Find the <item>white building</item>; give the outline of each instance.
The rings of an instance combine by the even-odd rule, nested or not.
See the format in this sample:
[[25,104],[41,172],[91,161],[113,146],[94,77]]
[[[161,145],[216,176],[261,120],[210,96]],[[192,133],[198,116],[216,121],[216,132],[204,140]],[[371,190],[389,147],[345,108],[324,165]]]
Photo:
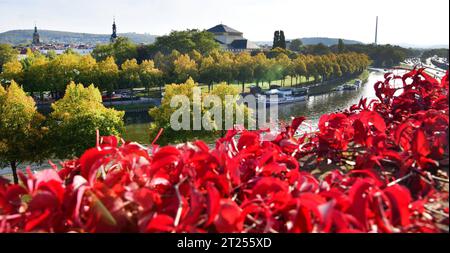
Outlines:
[[236,30],[225,25],[221,24],[207,30],[209,32],[213,33],[217,42],[221,45],[222,49],[233,52],[252,51],[259,50],[260,48],[259,46],[243,37],[243,33]]

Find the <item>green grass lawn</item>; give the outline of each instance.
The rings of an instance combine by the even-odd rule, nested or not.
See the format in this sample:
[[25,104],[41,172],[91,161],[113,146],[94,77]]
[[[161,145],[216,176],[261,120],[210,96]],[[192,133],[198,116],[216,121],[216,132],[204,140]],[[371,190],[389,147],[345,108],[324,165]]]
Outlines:
[[155,106],[151,104],[141,104],[137,103],[135,104],[130,104],[118,105],[108,106],[108,104],[106,104],[108,108],[113,108],[116,110],[122,111],[139,110],[148,110],[153,107]]
[[[136,96],[139,97],[147,97],[149,93],[150,95],[149,97],[154,98],[159,98],[160,94],[160,92],[159,87],[151,87],[150,92],[142,91],[142,89],[135,89],[133,90],[137,91]],[[267,82],[260,83],[259,86],[263,89],[269,89],[271,84],[272,85],[277,85],[281,86],[281,84],[282,80],[275,80],[270,82],[270,84]],[[256,86],[256,82],[252,82],[250,83],[246,83],[245,86],[244,92],[250,92],[250,87],[252,86]],[[208,85],[206,84],[201,84],[200,82],[199,86],[203,92],[207,92],[208,90]],[[242,90],[242,83],[232,83],[228,85],[230,85],[234,86],[239,89],[240,93]],[[291,78],[288,76],[285,80],[285,84],[286,88],[291,86]],[[300,82],[296,85],[300,85],[307,82],[306,77],[301,76],[298,81]],[[295,87],[296,83],[296,81],[295,77],[292,81],[292,83]],[[309,81],[313,83],[314,79],[312,76]],[[214,86],[218,84],[214,84],[212,87],[214,90]],[[164,86],[163,89],[164,91]]]
[[[270,84],[267,82],[260,83],[259,86],[263,89],[269,89],[271,84],[272,85],[277,85],[281,86],[282,80],[274,80],[276,81],[271,81]],[[253,83],[246,83],[245,86],[244,92],[250,92],[250,87],[255,86],[256,86],[256,82],[251,82]],[[242,91],[242,83],[232,83],[228,85],[230,85],[236,87],[241,93]],[[291,87],[291,78],[288,76],[285,80],[285,87]],[[299,83],[298,85],[300,85],[307,82],[306,77],[300,77],[299,79]],[[200,86],[203,92],[207,92],[208,90],[208,86],[204,84],[200,84]],[[295,86],[296,85],[296,81],[295,77],[292,81],[293,86]],[[314,77],[310,77],[310,82],[314,81]],[[214,89],[215,84],[211,87]]]

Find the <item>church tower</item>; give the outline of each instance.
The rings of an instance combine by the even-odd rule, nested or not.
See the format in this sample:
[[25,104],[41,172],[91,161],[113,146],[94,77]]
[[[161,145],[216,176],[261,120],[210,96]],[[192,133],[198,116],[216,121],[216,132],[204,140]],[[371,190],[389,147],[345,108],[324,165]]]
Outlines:
[[37,26],[35,26],[33,36],[33,40],[32,45],[40,45],[40,36],[37,30]]
[[113,32],[112,33],[110,40],[111,43],[114,43],[116,41],[117,37],[117,29],[115,21],[115,19],[114,19],[112,27]]

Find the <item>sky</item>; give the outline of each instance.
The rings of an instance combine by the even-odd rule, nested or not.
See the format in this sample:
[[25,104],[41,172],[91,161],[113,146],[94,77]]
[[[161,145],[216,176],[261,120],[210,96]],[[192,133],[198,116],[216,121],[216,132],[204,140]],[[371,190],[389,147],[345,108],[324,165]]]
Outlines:
[[17,29],[31,29],[36,22],[39,29],[106,34],[110,34],[112,20],[115,15],[119,33],[132,32],[160,35],[168,34],[171,30],[198,29],[207,29],[222,23],[243,32],[246,38],[253,41],[271,41],[275,30],[284,30],[287,39],[306,37],[331,37],[357,40],[366,43],[373,43],[375,35],[375,18],[379,15],[379,44],[412,44],[421,46],[442,45],[449,45],[449,0],[279,0],[113,0],[0,0],[0,32]]

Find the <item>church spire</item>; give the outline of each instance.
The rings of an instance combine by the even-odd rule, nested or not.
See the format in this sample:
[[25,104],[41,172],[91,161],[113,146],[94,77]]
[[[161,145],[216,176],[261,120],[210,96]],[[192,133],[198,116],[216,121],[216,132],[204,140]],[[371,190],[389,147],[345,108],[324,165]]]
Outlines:
[[35,45],[40,45],[40,36],[37,29],[37,25],[35,24],[33,36],[33,40],[32,44]]
[[114,43],[117,38],[117,28],[115,20],[115,16],[113,20],[112,30],[113,30],[110,41],[112,43]]

